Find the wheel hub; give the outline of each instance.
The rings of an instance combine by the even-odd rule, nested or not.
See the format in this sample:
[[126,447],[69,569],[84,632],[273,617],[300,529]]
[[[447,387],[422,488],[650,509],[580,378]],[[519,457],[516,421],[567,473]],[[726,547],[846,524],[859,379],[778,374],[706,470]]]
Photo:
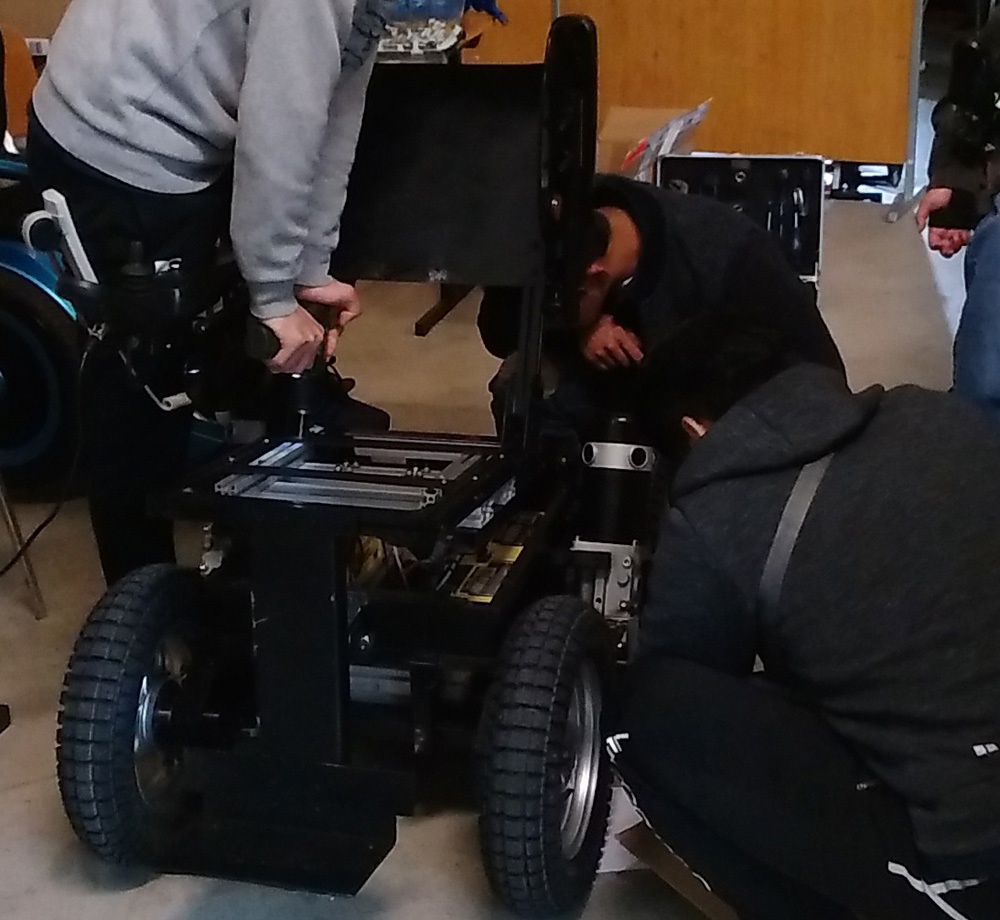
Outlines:
[[161,643],[148,670],[141,682],[137,706],[133,744],[135,778],[140,795],[149,808],[156,810],[169,808],[176,795],[182,764],[179,751],[158,740],[156,729],[158,706],[166,694],[182,686],[190,670],[190,651],[185,643],[177,637],[167,637]]
[[582,851],[590,825],[597,797],[600,778],[601,746],[600,728],[601,696],[600,679],[593,663],[585,662],[572,692],[567,727],[567,744],[568,768],[564,774],[563,793],[565,800],[561,829],[563,851],[566,858],[572,860]]

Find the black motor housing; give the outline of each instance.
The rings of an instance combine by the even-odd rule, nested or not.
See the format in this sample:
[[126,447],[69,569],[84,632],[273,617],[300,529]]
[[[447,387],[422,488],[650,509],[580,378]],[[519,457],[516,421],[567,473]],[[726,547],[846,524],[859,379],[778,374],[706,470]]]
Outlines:
[[583,445],[582,458],[584,467],[581,494],[582,498],[578,533],[579,539],[590,543],[628,545],[643,541],[647,534],[650,503],[652,499],[657,456],[632,419],[627,414],[617,414],[609,419],[605,429]]

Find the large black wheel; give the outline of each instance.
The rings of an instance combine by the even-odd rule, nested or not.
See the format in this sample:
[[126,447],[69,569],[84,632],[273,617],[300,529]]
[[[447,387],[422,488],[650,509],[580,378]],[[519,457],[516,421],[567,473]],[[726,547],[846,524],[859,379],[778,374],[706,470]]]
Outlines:
[[141,863],[180,827],[189,809],[180,785],[184,759],[179,750],[158,740],[155,726],[157,706],[165,695],[198,678],[195,659],[200,633],[200,579],[198,573],[161,564],[136,571],[113,586],[87,619],[72,653],[61,699],[57,744],[58,783],[65,811],[77,836],[95,853],[109,862],[128,864]]
[[482,804],[479,839],[490,885],[508,908],[523,916],[542,917],[567,914],[583,907],[593,887],[607,834],[612,783],[609,758],[604,745],[606,700],[613,664],[610,636],[598,613],[576,597],[548,597],[527,610],[514,625],[506,645],[498,681],[487,697],[484,758],[481,764]]
[[77,443],[76,389],[81,349],[80,333],[73,319],[54,301],[33,285],[17,276],[0,268],[0,469],[9,485],[16,491],[51,491],[64,483],[69,472]]

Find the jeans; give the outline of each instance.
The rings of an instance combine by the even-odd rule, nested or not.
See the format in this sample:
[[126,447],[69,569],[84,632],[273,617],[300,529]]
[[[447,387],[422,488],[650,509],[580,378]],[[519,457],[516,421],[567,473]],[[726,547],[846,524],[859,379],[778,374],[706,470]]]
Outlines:
[[993,211],[980,222],[967,249],[965,269],[967,295],[954,347],[954,385],[956,393],[983,409],[1000,423],[1000,210],[995,206]]

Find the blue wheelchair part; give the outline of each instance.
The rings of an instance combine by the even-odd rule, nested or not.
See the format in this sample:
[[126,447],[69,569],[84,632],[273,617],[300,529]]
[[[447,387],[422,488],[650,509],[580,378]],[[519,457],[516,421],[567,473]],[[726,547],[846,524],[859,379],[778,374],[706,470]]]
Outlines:
[[73,306],[57,292],[58,278],[55,268],[49,259],[27,247],[22,241],[6,238],[0,238],[0,268],[5,269],[23,278],[36,287],[61,308],[72,321],[76,322],[77,314]]

